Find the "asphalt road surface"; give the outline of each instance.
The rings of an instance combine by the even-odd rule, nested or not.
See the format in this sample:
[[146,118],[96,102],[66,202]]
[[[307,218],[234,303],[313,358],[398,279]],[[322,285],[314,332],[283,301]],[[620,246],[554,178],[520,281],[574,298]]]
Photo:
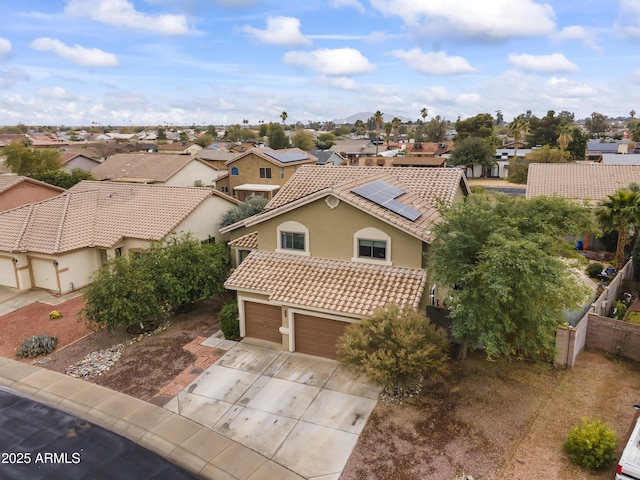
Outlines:
[[174,465],[160,456],[127,439],[77,417],[21,396],[8,389],[0,388],[0,480],[38,480],[42,479],[79,480],[91,479],[146,480],[177,480],[197,478]]

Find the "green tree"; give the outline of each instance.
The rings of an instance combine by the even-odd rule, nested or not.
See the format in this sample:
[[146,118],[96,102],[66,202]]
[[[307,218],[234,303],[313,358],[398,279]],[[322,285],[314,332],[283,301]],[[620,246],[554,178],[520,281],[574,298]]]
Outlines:
[[68,189],[83,180],[95,180],[91,173],[85,170],[79,168],[75,168],[69,173],[61,169],[44,172],[33,177],[34,178],[43,182],[63,188]]
[[61,166],[61,155],[59,150],[51,148],[46,148],[36,149],[32,148],[30,142],[15,141],[4,147],[3,152],[6,158],[5,165],[14,173],[25,176],[34,177],[45,172],[58,170]]
[[241,127],[239,124],[234,124],[227,127],[225,134],[225,138],[229,141],[235,142],[242,141],[242,142],[255,139],[256,135],[252,130]]
[[593,138],[594,137],[598,137],[603,135],[607,131],[609,126],[608,121],[606,116],[602,114],[597,112],[593,112],[589,118],[585,119],[585,126]]
[[562,323],[565,309],[574,309],[586,300],[585,290],[563,257],[576,256],[574,245],[563,238],[568,235],[579,235],[593,229],[593,220],[590,210],[560,197],[538,197],[528,200],[522,197],[511,197],[499,194],[493,197],[480,193],[470,195],[464,203],[440,207],[442,221],[435,226],[434,231],[437,241],[432,244],[428,262],[434,278],[440,285],[455,286],[446,302],[450,309],[453,336],[461,342],[458,358],[464,359],[468,348],[482,343],[489,358],[514,354],[522,357],[548,361],[554,357],[556,327]]
[[547,145],[551,147],[557,146],[557,141],[559,133],[559,129],[565,124],[562,118],[555,116],[555,111],[549,110],[546,116],[540,119],[534,116],[529,119],[529,131],[527,137],[527,142],[529,145],[536,146],[538,145],[543,146]]
[[222,216],[220,226],[227,226],[233,224],[251,216],[255,215],[262,212],[267,203],[267,199],[258,195],[250,195],[244,202],[227,210]]
[[587,144],[589,139],[588,135],[582,132],[581,128],[574,126],[571,130],[571,135],[572,139],[567,148],[567,151],[571,160],[580,160],[585,159],[586,155]]
[[204,243],[188,234],[173,236],[162,242],[155,244],[136,261],[131,266],[138,266],[147,270],[149,275],[153,278],[154,292],[158,302],[163,307],[177,312],[188,305],[211,298],[215,294],[225,293],[224,285],[230,265],[230,255],[225,243]]
[[443,142],[447,129],[447,122],[438,115],[434,117],[422,127],[426,141],[433,142]]
[[162,312],[154,290],[153,274],[147,269],[141,268],[138,259],[130,259],[117,256],[112,258],[95,273],[90,284],[85,290],[85,308],[79,312],[90,325],[110,330],[117,327],[138,324],[150,319],[158,318]]
[[224,282],[227,277],[230,264],[230,254],[225,244],[203,243],[187,234],[173,237],[151,247],[147,252],[127,258],[118,256],[111,258],[94,276],[85,293],[86,305],[81,314],[91,324],[109,329],[121,326],[128,326],[161,316],[164,311],[178,309],[193,302],[209,298],[214,294],[224,292]]
[[428,115],[428,108],[424,107],[423,109],[422,107],[420,114],[423,122],[425,122]]
[[573,127],[565,125],[559,129],[557,142],[563,152],[566,150],[573,139],[572,135]]
[[179,134],[179,141],[184,143],[188,142],[189,138],[188,134],[184,131],[181,131]]
[[499,127],[503,125],[504,123],[504,116],[502,111],[500,110],[496,110],[496,125]]
[[268,127],[268,143],[269,147],[275,150],[287,148],[290,146],[289,138],[286,135],[284,130],[282,126],[277,123],[270,123]]
[[158,141],[167,141],[167,138],[165,129],[163,127],[159,127],[157,130],[156,137]]
[[280,119],[281,117],[283,128],[288,117],[288,115],[286,111],[283,111],[280,116]]
[[467,137],[455,143],[455,148],[448,161],[448,164],[454,166],[463,166],[466,168],[473,168],[474,165],[482,165],[483,176],[491,169],[494,162],[493,157],[495,153],[495,149],[488,145],[482,138],[472,137]]
[[468,137],[477,137],[484,138],[493,135],[494,120],[491,114],[486,113],[482,114],[479,114],[464,120],[457,120],[455,126],[457,134],[456,139],[461,140]]
[[396,305],[386,305],[375,310],[372,315],[348,326],[338,343],[338,347],[341,358],[341,364],[352,371],[365,373],[371,381],[392,391],[394,387],[410,387],[416,385],[424,377],[434,377],[448,373],[448,341],[445,331],[436,327],[422,312],[407,307],[402,309]]
[[625,252],[633,234],[640,225],[640,193],[629,189],[622,189],[613,194],[608,195],[606,200],[601,201],[596,211],[596,216],[602,229],[606,233],[617,232],[618,236],[616,248],[616,254],[615,259],[616,267],[619,271],[624,265],[624,261],[626,256]]
[[386,122],[383,127],[384,131],[384,138],[386,145],[387,143],[387,149],[389,146],[389,142],[391,137],[392,129],[393,131],[393,126],[391,122]]
[[398,117],[394,117],[391,123],[393,129],[394,135],[394,142],[398,142],[399,133],[402,122]]
[[299,129],[295,131],[292,137],[292,142],[293,146],[302,150],[309,151],[314,150],[315,146],[314,136],[309,132],[303,129]]
[[636,120],[632,120],[629,125],[629,130],[631,138],[634,142],[640,142],[640,121]]
[[197,145],[201,146],[202,148],[206,148],[210,146],[213,142],[214,138],[208,133],[204,133],[196,138],[195,143]]
[[323,133],[318,136],[316,141],[316,145],[319,150],[327,150],[331,148],[335,143],[335,135],[332,133]]

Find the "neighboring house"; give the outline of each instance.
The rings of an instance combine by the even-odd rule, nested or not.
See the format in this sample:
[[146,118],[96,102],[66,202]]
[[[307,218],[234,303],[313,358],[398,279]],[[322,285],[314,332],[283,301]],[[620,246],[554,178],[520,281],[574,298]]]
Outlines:
[[83,154],[71,152],[65,152],[61,154],[62,164],[62,170],[66,171],[67,173],[71,173],[72,170],[78,168],[83,170],[90,171],[101,163],[99,160],[89,157]]
[[346,164],[346,159],[342,157],[339,153],[328,150],[317,150],[312,153],[317,159],[316,164],[321,165],[332,165],[336,166]]
[[462,201],[470,191],[461,169],[394,168],[341,166],[332,167],[307,165],[300,168],[268,204],[262,213],[221,229],[223,233],[229,232],[234,260],[238,265],[225,284],[228,289],[237,291],[241,335],[279,343],[287,350],[332,358],[336,357],[336,341],[347,326],[370,314],[376,307],[391,303],[423,309],[429,304],[439,306],[447,293],[429,282],[425,270],[425,255],[434,239],[432,232],[433,224],[441,218],[435,207],[441,201],[448,203]]
[[537,196],[559,196],[573,200],[584,201],[594,205],[607,198],[607,195],[614,194],[619,190],[626,188],[632,183],[640,183],[640,165],[611,165],[596,163],[533,163],[529,165],[526,193],[526,198],[531,198]]
[[227,191],[221,190],[242,201],[252,195],[261,195],[270,200],[275,194],[296,171],[302,165],[315,165],[318,158],[302,150],[295,148],[276,150],[265,148],[253,148],[238,155],[225,163],[225,167],[229,171]]
[[60,195],[65,189],[26,177],[10,174],[12,175],[0,175],[0,212],[8,210],[31,203],[37,202]]
[[91,170],[91,174],[98,180],[103,180],[133,183],[147,183],[162,184],[172,186],[206,186],[215,185],[216,180],[220,177],[221,173],[203,161],[188,155],[175,155],[152,153],[136,153],[132,154],[114,154],[105,161]]
[[144,185],[89,181],[82,181],[67,191],[53,198],[0,213],[0,285],[21,289],[40,288],[55,292],[64,293],[87,285],[92,275],[109,257],[144,251],[154,242],[161,241],[174,233],[189,232],[196,238],[206,242],[222,238],[218,226],[224,212],[239,202],[213,189],[156,185]]
[[170,144],[161,144],[157,146],[158,153],[185,155],[196,155],[200,151],[204,149],[201,146],[194,143],[179,142],[175,142]]
[[226,162],[232,160],[240,154],[234,152],[230,152],[225,150],[209,149],[204,149],[197,152],[195,156],[199,159],[207,162],[211,166],[217,169],[222,170],[226,170]]
[[0,134],[0,148],[8,145],[14,142],[23,141],[23,142],[29,139],[29,136],[25,134]]
[[360,157],[371,157],[382,151],[386,150],[386,146],[381,141],[377,146],[368,139],[352,139],[348,140],[340,140],[330,147],[329,151],[336,152],[346,159],[349,164],[357,165]]
[[[598,163],[533,163],[529,165],[526,193],[526,198],[532,198],[538,196],[558,196],[582,202],[594,206],[601,201],[606,199],[608,195],[615,194],[618,190],[627,188],[631,183],[640,183],[640,165],[610,165]],[[592,234],[586,232],[582,240],[584,249],[600,246]]]

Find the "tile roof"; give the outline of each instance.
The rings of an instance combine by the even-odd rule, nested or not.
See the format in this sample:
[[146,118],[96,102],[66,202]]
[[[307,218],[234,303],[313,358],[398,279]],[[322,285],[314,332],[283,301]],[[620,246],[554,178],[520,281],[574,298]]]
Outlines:
[[[298,148],[293,148],[274,150],[267,147],[262,147],[258,148],[256,147],[238,155],[234,158],[224,163],[227,166],[249,155],[253,154],[276,165],[277,166],[282,167],[290,165],[298,165],[308,163],[316,163],[317,159],[318,158]],[[266,152],[271,152],[277,154],[289,155],[290,154],[300,154],[302,160],[282,162],[272,156],[266,154]]]
[[427,273],[423,270],[364,264],[267,252],[255,251],[248,255],[224,284],[227,289],[258,292],[268,294],[270,300],[278,303],[296,305],[312,309],[330,311],[348,315],[363,316],[371,314],[375,308],[388,303],[394,303],[404,306],[418,307],[425,287]]
[[177,187],[157,185],[142,185],[106,182],[82,181],[64,193],[54,198],[0,213],[0,251],[10,252],[17,251],[36,252],[52,254],[65,252],[87,247],[97,247],[110,248],[124,237],[151,240],[161,240],[207,198],[218,193],[210,189],[191,187]]
[[23,182],[27,182],[61,192],[65,191],[64,189],[56,186],[27,177],[18,175],[6,175],[2,174],[4,175],[0,175],[0,193],[4,192],[17,185]]
[[614,194],[617,190],[625,188],[632,182],[640,183],[640,165],[623,165],[576,163],[534,163],[529,165],[526,194],[526,198],[544,195],[549,196],[559,196],[572,199],[598,202],[606,198],[610,194]]
[[[431,231],[433,224],[441,217],[436,209],[438,202],[452,203],[461,184],[464,191],[468,193],[469,189],[461,169],[436,168],[327,166],[306,165],[299,168],[267,205],[263,213],[251,217],[235,226],[249,226],[278,215],[282,212],[326,196],[331,195],[352,205],[429,243],[434,240]],[[376,180],[382,180],[405,191],[396,199],[418,211],[422,214],[416,220],[412,221],[352,192],[356,188]],[[234,228],[226,227],[228,232]]]
[[258,249],[258,232],[254,231],[229,242],[228,245],[231,247],[246,249]]
[[165,182],[189,163],[193,161],[200,162],[212,169],[212,173],[216,170],[204,161],[195,158],[189,155],[178,155],[155,153],[135,153],[133,154],[116,154],[111,156],[105,161],[91,170],[91,174],[98,180],[109,180],[126,179],[130,181],[135,181],[148,183],[155,182]]

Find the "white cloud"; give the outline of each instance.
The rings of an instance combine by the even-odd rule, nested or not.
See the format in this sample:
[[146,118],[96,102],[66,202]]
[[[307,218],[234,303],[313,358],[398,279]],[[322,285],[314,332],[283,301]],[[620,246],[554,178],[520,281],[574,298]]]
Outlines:
[[99,49],[93,48],[86,48],[79,45],[68,46],[56,39],[45,37],[34,39],[30,46],[35,49],[41,51],[50,51],[67,60],[80,65],[87,66],[94,66],[111,67],[120,65],[115,54],[105,52]]
[[424,102],[437,103],[452,103],[453,98],[448,89],[442,86],[433,86],[422,89],[416,93],[416,97],[423,100]]
[[336,49],[321,49],[308,52],[298,51],[292,51],[288,52],[284,55],[283,60],[288,65],[310,69],[321,75],[341,76],[368,73],[375,69],[374,65],[370,64],[367,58],[362,55],[358,50],[351,48],[340,48]]
[[267,26],[265,30],[257,29],[248,25],[241,27],[241,30],[262,42],[269,44],[284,45],[288,46],[307,45],[311,45],[311,40],[303,35],[300,31],[300,22],[297,18],[291,17],[278,16],[274,17],[267,17]]
[[365,13],[365,7],[361,4],[359,0],[330,0],[329,6],[333,8],[350,7],[354,8],[361,13]]
[[483,39],[488,41],[505,40],[509,38],[551,34],[555,28],[555,15],[551,5],[537,3],[532,0],[494,0],[487,2],[472,0],[371,0],[371,5],[385,15],[401,17],[406,25],[414,27],[421,27],[421,34],[441,36],[450,35]]
[[586,98],[596,94],[596,90],[591,86],[587,84],[573,81],[564,78],[552,77],[547,83],[547,88],[545,89],[549,95],[566,98],[582,97]]
[[559,53],[555,53],[548,55],[537,55],[523,54],[517,55],[512,53],[507,56],[510,62],[517,67],[524,70],[548,73],[553,72],[575,72],[579,70],[578,66],[566,58],[564,54]]
[[28,80],[30,77],[28,73],[24,68],[20,67],[11,67],[6,71],[0,70],[0,88],[7,88],[13,86],[17,81],[22,80]]
[[602,50],[598,43],[599,40],[597,36],[591,33],[586,27],[575,25],[565,27],[554,35],[554,39],[561,41],[565,41],[576,40],[581,42],[586,46],[594,51],[598,52]]
[[8,57],[11,53],[12,49],[12,45],[10,41],[8,39],[0,37],[0,59]]
[[188,33],[189,29],[184,15],[168,14],[151,15],[137,11],[134,4],[127,0],[68,0],[65,13],[78,16],[87,17],[93,20],[115,26],[152,31],[169,35],[178,35]]
[[352,79],[348,77],[334,77],[320,76],[315,79],[315,82],[321,85],[327,86],[344,90],[354,91],[358,89],[358,84]]
[[57,86],[50,88],[40,88],[35,92],[36,96],[43,98],[57,100],[63,100],[67,101],[77,99],[73,95],[68,92],[62,87]]
[[619,19],[615,26],[616,29],[621,35],[633,38],[640,38],[640,4],[635,0],[620,0],[620,4]]
[[402,60],[411,68],[421,73],[429,75],[448,75],[469,73],[474,71],[473,67],[463,57],[457,56],[449,56],[442,52],[422,52],[418,47],[408,51],[400,50],[391,51],[392,55]]

